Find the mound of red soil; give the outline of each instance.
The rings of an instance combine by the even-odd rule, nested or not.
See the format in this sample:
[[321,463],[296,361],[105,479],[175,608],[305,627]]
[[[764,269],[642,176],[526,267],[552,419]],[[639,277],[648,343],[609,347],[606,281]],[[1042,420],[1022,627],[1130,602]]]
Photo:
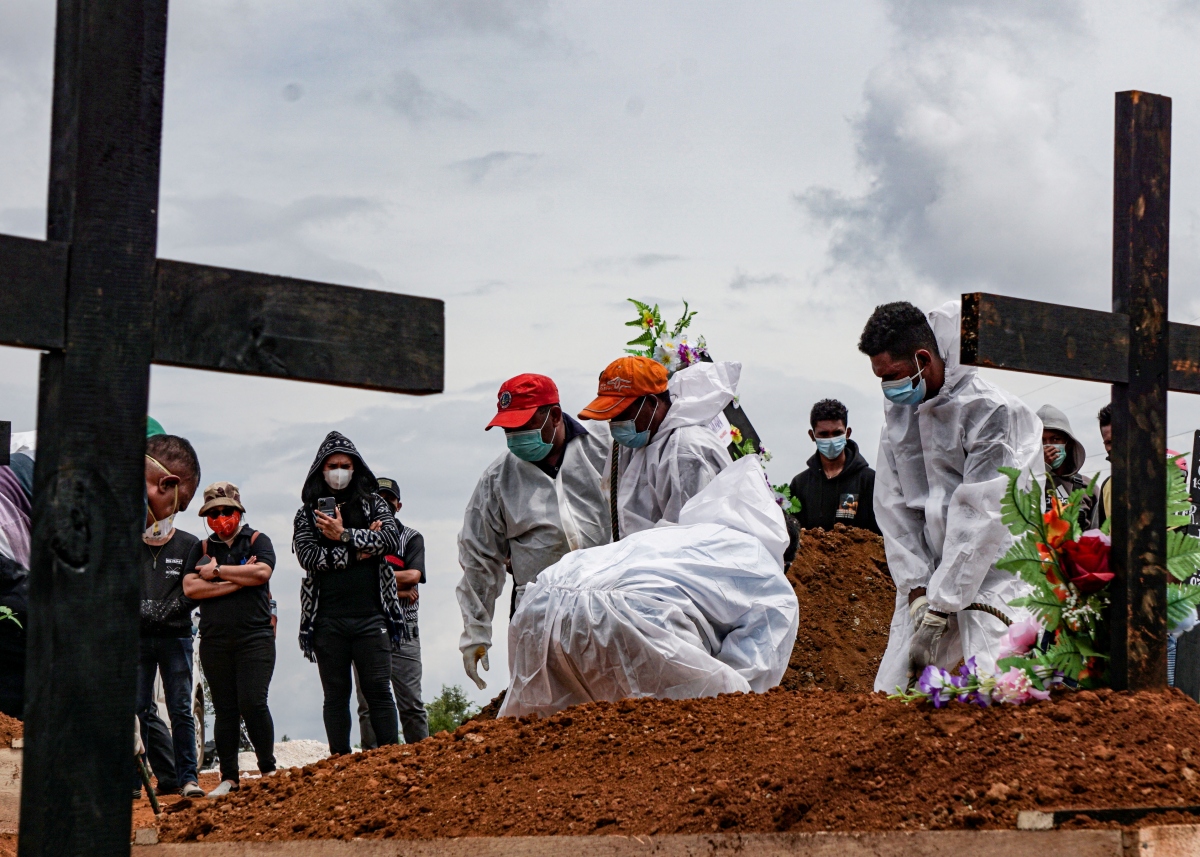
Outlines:
[[11,747],[13,740],[23,738],[23,722],[0,712],[0,747]]
[[882,538],[872,532],[837,524],[832,532],[819,529],[802,531],[799,549],[787,575],[796,592],[800,606],[800,621],[797,639],[781,686],[789,690],[818,687],[828,690],[870,693],[886,646],[895,605],[895,589],[887,568]]
[[576,707],[541,721],[508,719],[472,723],[420,743],[336,758],[244,784],[241,792],[217,801],[180,801],[161,823],[164,841],[330,838],[433,838],[471,835],[618,834],[1014,827],[1019,809],[1200,804],[1200,707],[1176,691],[1156,693],[1076,692],[1026,707],[998,706],[985,710],[958,704],[941,711],[866,694],[776,691],[683,701],[629,700]]

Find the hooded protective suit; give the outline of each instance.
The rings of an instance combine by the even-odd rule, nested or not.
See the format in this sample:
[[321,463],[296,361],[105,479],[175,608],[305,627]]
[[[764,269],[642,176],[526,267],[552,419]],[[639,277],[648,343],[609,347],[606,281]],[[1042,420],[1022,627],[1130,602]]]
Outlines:
[[539,575],[509,625],[510,684],[498,716],[549,715],[570,705],[629,697],[692,698],[735,692],[764,692],[779,683],[787,667],[798,629],[798,604],[794,590],[783,573],[782,555],[789,542],[783,515],[773,496],[758,456],[746,456],[717,476],[681,510],[679,525],[652,528],[613,544],[573,553]]
[[557,477],[552,479],[534,464],[519,459],[507,450],[484,471],[466,508],[463,527],[458,536],[459,561],[464,573],[455,590],[464,621],[459,650],[466,652],[481,645],[491,648],[495,602],[505,585],[506,561],[511,561],[517,603],[538,574],[571,551],[611,542],[611,532],[606,461],[611,440],[606,423],[592,423],[584,432],[568,441]]
[[960,365],[960,303],[952,300],[927,315],[945,365],[945,382],[938,395],[916,407],[887,403],[877,462],[874,504],[897,597],[888,645],[875,680],[875,690],[891,692],[906,685],[912,625],[909,610],[909,592],[926,587],[929,609],[951,614],[949,627],[935,651],[935,664],[950,669],[962,658],[976,657],[985,669],[993,664],[1005,626],[985,612],[963,609],[975,601],[990,604],[1013,616],[1007,602],[1025,591],[1020,579],[993,566],[1011,544],[1011,535],[1001,521],[1000,500],[1008,481],[997,469],[1006,466],[1042,475],[1041,421],[1023,402],[978,376],[976,368]]
[[618,511],[621,538],[653,527],[661,521],[675,523],[684,504],[703,489],[719,473],[732,463],[727,447],[710,425],[735,397],[742,364],[734,362],[696,363],[675,373],[667,383],[672,402],[669,412],[648,444],[640,449],[619,448],[618,469]]

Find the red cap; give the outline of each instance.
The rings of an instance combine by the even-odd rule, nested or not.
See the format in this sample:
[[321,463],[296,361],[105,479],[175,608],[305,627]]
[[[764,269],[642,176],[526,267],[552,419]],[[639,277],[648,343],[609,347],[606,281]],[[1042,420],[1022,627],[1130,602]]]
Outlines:
[[554,382],[548,377],[536,374],[522,374],[506,381],[499,389],[497,403],[497,414],[487,426],[485,430],[495,426],[511,429],[525,425],[540,406],[559,404],[559,392]]

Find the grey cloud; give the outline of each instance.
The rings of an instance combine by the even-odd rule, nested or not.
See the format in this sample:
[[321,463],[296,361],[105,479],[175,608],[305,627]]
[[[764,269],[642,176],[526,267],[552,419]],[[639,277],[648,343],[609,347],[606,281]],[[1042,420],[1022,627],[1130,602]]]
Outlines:
[[729,283],[729,287],[734,290],[743,290],[755,288],[781,286],[786,285],[791,281],[788,277],[781,273],[776,272],[767,274],[753,275],[739,269]]
[[410,70],[404,69],[394,75],[390,84],[382,93],[384,102],[416,124],[435,118],[468,119],[473,118],[476,114],[467,104],[443,93],[427,88],[418,76]]
[[199,198],[172,197],[164,200],[160,251],[169,254],[180,248],[204,247],[224,250],[235,258],[217,263],[243,265],[242,254],[255,248],[254,257],[278,260],[289,274],[311,278],[358,283],[381,284],[383,279],[377,271],[324,254],[318,249],[319,241],[314,239],[321,227],[355,218],[380,216],[384,209],[379,200],[352,196],[309,196],[281,206],[233,195]]
[[684,261],[684,257],[679,255],[666,253],[647,252],[633,255],[608,257],[595,260],[584,265],[582,269],[603,272],[615,272],[628,274],[638,270],[650,269],[669,264]]
[[1057,148],[1059,88],[1039,67],[1039,57],[1079,38],[1085,28],[1079,4],[993,4],[972,0],[930,6],[909,0],[898,0],[890,7],[896,38],[889,58],[872,72],[865,86],[865,107],[853,124],[865,189],[856,193],[815,185],[793,195],[800,208],[828,237],[826,276],[839,277],[869,291],[922,288],[945,294],[983,286],[1030,294],[1051,286],[1071,292],[1103,271],[1103,219],[1094,216],[1104,197],[1077,158]]
[[510,177],[517,177],[531,171],[541,157],[541,153],[527,153],[508,151],[494,151],[482,156],[449,163],[448,168],[463,173],[471,184],[479,184],[491,174],[500,174]]
[[543,21],[548,5],[547,0],[393,0],[389,7],[410,37],[421,38],[454,36],[463,34],[473,36],[503,36],[523,44],[533,44],[545,41],[548,37]]

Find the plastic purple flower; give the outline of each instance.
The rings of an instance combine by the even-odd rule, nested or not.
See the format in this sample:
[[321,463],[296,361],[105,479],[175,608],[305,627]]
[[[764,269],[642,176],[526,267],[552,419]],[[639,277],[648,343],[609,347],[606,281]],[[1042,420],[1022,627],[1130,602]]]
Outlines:
[[934,665],[928,665],[918,680],[918,688],[929,697],[935,708],[940,708],[957,695],[953,684],[953,677],[946,671]]

